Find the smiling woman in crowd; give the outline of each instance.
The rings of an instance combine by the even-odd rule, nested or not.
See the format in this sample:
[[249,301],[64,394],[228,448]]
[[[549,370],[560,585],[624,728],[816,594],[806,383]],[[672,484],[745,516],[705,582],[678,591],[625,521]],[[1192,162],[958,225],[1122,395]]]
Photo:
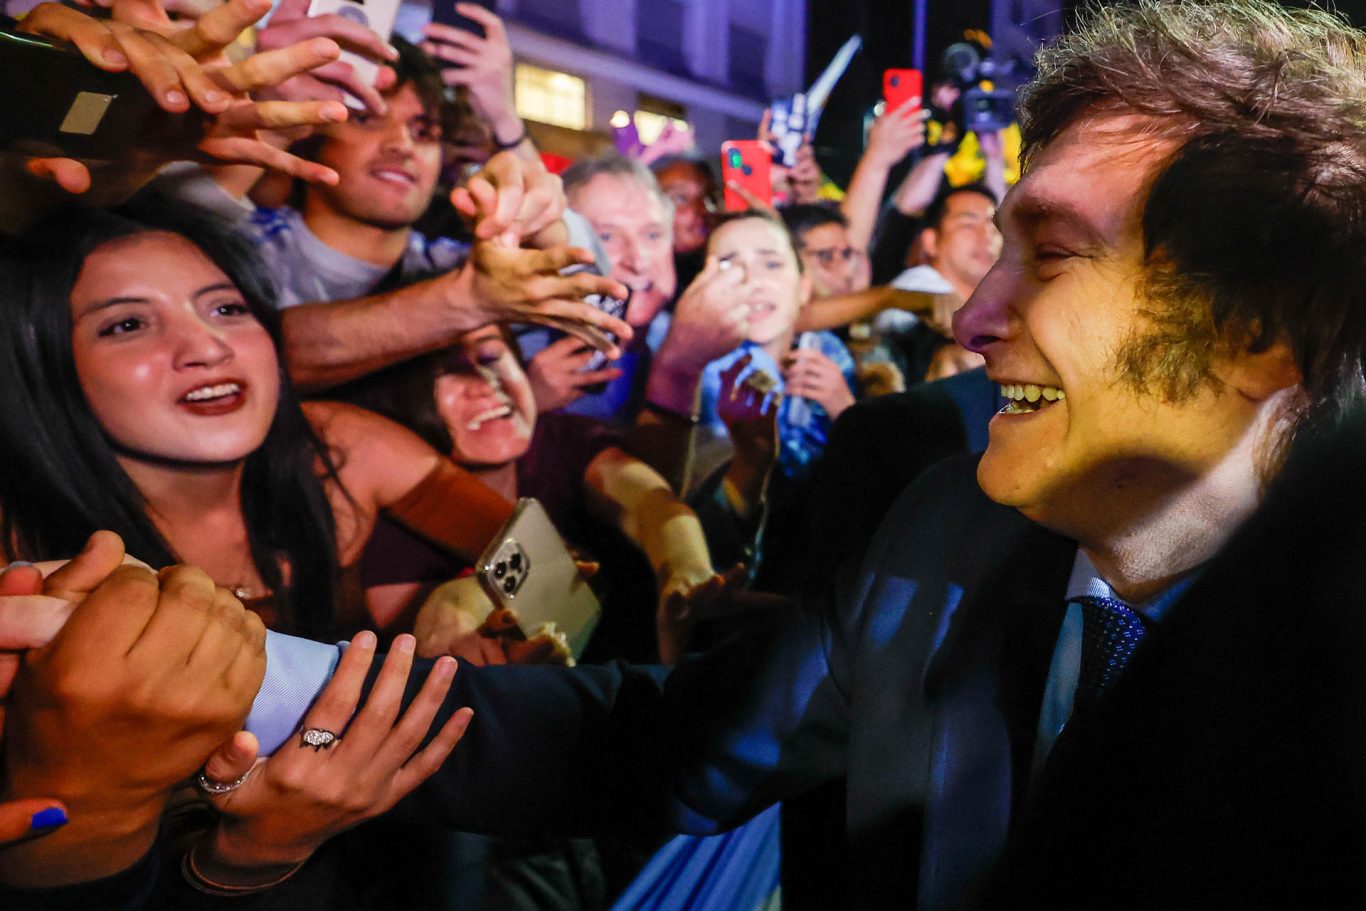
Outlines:
[[[625,451],[621,435],[602,421],[561,412],[538,413],[530,381],[506,330],[490,325],[466,334],[456,346],[413,363],[398,384],[373,400],[375,408],[407,426],[490,489],[510,501],[523,497],[537,497],[569,544],[602,564],[605,617],[587,657],[655,660],[655,622],[648,606],[685,596],[714,575],[707,544],[697,518],[655,470]],[[373,608],[380,617],[396,614],[419,603],[426,592],[461,568],[446,552],[439,551],[396,523],[382,521],[361,565]],[[437,618],[424,612],[424,628],[431,629]],[[478,598],[478,590],[471,580],[467,591]]]
[[281,361],[278,325],[269,289],[246,248],[205,221],[152,211],[137,220],[95,211],[69,215],[15,244],[2,271],[9,311],[3,332],[3,446],[9,471],[3,480],[5,549],[12,558],[43,559],[77,551],[84,536],[99,528],[116,530],[133,553],[155,565],[186,562],[203,567],[217,583],[234,591],[273,627],[322,638],[344,634],[368,623],[352,571],[381,510],[458,554],[476,555],[510,513],[510,505],[403,429],[366,411],[334,404],[298,402]]
[[[157,566],[193,563],[263,616],[268,626],[330,641],[372,625],[353,569],[381,511],[467,559],[481,550],[511,512],[511,505],[398,425],[352,406],[298,402],[281,359],[281,342],[270,290],[248,248],[209,222],[152,207],[133,216],[87,210],[62,215],[6,248],[0,265],[0,291],[9,308],[0,335],[0,494],[6,557],[39,560],[76,553],[92,530],[110,529],[122,536],[130,552]],[[337,802],[347,791],[320,773],[279,799],[264,802],[229,820],[240,837],[225,839],[222,822],[197,843],[200,867],[236,871],[247,884],[280,873],[280,860],[301,861],[334,832],[388,809],[391,799],[359,811]],[[423,861],[386,859],[378,868],[339,862],[361,843],[384,843],[384,833],[373,824],[330,846],[321,863],[335,866],[337,887],[358,882],[393,883],[423,873]],[[289,833],[278,845],[269,833]],[[431,826],[433,845],[443,833]]]
[[[853,357],[832,332],[795,333],[797,314],[810,298],[811,287],[786,226],[777,218],[757,209],[722,217],[709,238],[708,251],[716,269],[741,271],[741,279],[733,294],[748,307],[745,339],[733,352],[710,363],[702,374],[700,419],[715,438],[727,434],[718,406],[723,373],[748,356],[750,365],[741,372],[740,383],[783,394],[777,417],[778,448],[777,469],[786,478],[802,477],[823,448],[830,424],[855,400]],[[698,460],[703,469],[716,465],[716,445],[701,439]]]

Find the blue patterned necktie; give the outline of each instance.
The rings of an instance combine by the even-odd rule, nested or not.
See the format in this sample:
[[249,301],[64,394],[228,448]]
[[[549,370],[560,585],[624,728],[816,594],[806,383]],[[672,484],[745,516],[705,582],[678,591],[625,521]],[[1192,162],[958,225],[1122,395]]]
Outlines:
[[1081,662],[1073,704],[1074,712],[1090,708],[1098,704],[1104,693],[1126,667],[1147,630],[1141,617],[1129,606],[1115,599],[1101,596],[1085,596],[1076,599],[1082,608],[1083,630]]

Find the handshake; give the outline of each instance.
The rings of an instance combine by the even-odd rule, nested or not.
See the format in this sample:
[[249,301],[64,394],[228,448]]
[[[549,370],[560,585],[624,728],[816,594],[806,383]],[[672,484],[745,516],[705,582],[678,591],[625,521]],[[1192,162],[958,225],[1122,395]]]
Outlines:
[[423,747],[456,672],[450,657],[437,660],[406,712],[399,714],[415,651],[412,636],[398,636],[359,711],[377,644],[373,633],[360,633],[347,648],[331,681],[305,717],[302,728],[328,742],[292,741],[268,760],[258,759],[256,738],[242,729],[266,672],[265,629],[259,618],[197,568],[178,566],[156,572],[126,555],[118,535],[97,531],[80,554],[63,564],[13,564],[0,573],[0,709],[5,765],[0,802],[0,885],[42,889],[100,879],[130,868],[151,849],[170,792],[196,778],[223,815],[197,848],[199,866],[214,871],[216,882],[249,883],[256,870],[295,869],[328,837],[386,810],[438,769],[463,734],[471,715],[467,708],[453,713]]

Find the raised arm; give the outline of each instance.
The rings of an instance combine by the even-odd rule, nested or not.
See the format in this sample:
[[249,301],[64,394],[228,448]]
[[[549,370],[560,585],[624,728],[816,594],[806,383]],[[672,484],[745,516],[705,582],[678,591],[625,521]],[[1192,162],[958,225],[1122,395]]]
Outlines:
[[131,154],[117,161],[95,163],[63,158],[27,158],[6,155],[3,164],[4,193],[0,193],[0,228],[13,234],[78,193],[90,205],[111,205],[129,197],[167,163],[179,160],[243,163],[276,169],[307,180],[336,181],[335,172],[292,156],[262,140],[257,131],[322,123],[345,118],[345,108],[330,102],[257,102],[251,94],[334,60],[341,50],[331,41],[304,42],[257,55],[233,66],[220,61],[222,50],[269,8],[265,0],[232,0],[202,17],[196,25],[169,38],[119,22],[96,20],[57,4],[42,4],[22,20],[21,31],[74,43],[94,65],[112,72],[128,70],[138,75],[159,106]]
[[613,446],[600,452],[589,465],[584,477],[584,490],[590,510],[600,518],[615,525],[645,553],[655,571],[658,591],[657,615],[678,598],[686,598],[697,588],[712,578],[714,571],[703,529],[696,514],[682,502],[667,481],[649,465]]
[[454,4],[458,12],[479,23],[485,31],[485,36],[434,21],[424,27],[422,49],[447,65],[441,73],[446,85],[466,87],[473,110],[489,128],[494,147],[501,151],[513,151],[529,160],[538,160],[536,148],[530,139],[525,125],[516,112],[513,95],[513,57],[502,20],[490,10],[473,3],[457,3],[453,0],[434,0],[435,3]]
[[512,505],[401,425],[366,410],[339,403],[312,402],[305,405],[305,413],[334,457],[340,477],[327,489],[337,518],[337,532],[340,562],[344,567],[357,561],[381,510],[425,537],[472,561],[512,513]]
[[616,346],[607,345],[600,332],[609,332],[624,340],[631,338],[630,326],[582,300],[589,294],[627,295],[625,287],[610,279],[585,273],[562,277],[558,271],[570,265],[593,262],[592,253],[582,249],[523,250],[488,242],[476,243],[469,261],[462,269],[388,293],[345,301],[318,303],[287,308],[282,315],[289,364],[296,384],[317,390],[342,383],[406,359],[453,344],[463,333],[499,321],[540,323],[561,329],[619,356]]
[[906,155],[922,146],[925,140],[925,122],[929,112],[920,109],[919,102],[905,104],[881,117],[872,126],[866,148],[856,168],[840,207],[849,224],[848,233],[851,246],[866,251],[873,236],[890,172]]
[[646,406],[639,414],[631,431],[630,450],[661,474],[677,492],[687,490],[701,376],[708,363],[734,349],[747,336],[749,308],[746,302],[736,299],[735,290],[741,280],[740,270],[723,269],[715,257],[709,257],[704,269],[680,298],[668,333],[653,362],[646,390]]

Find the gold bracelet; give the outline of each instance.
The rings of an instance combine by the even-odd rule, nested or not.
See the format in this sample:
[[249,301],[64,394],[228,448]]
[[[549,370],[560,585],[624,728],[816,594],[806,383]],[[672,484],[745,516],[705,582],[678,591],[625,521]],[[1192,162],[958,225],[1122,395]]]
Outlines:
[[285,882],[297,873],[308,860],[300,861],[278,877],[265,883],[247,885],[225,884],[210,879],[197,867],[194,856],[202,840],[194,842],[182,858],[181,871],[188,884],[202,893],[215,896],[240,896],[265,891]]

